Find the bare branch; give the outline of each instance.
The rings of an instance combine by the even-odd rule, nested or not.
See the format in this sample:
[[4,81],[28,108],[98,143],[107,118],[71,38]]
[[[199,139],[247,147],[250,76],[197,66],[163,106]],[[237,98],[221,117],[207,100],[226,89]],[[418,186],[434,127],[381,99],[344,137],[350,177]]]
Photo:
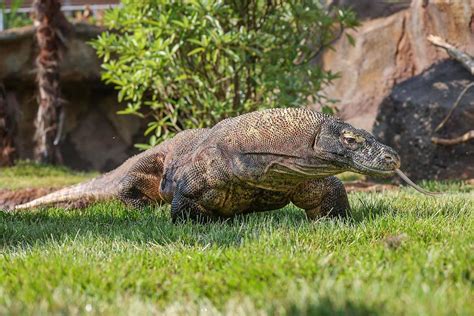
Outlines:
[[474,82],[471,83],[465,87],[456,100],[450,109],[448,113],[441,123],[438,125],[434,131],[435,132],[439,131],[445,124],[448,121],[455,109],[459,104],[462,99],[468,90],[474,86]]
[[440,37],[439,36],[429,35],[427,39],[435,46],[445,49],[450,56],[461,63],[473,76],[474,74],[474,58],[450,44]]
[[454,145],[466,142],[472,139],[474,139],[474,130],[470,130],[470,131],[458,137],[453,138],[449,139],[434,137],[431,138],[432,143],[440,145],[445,145],[449,146],[450,145]]

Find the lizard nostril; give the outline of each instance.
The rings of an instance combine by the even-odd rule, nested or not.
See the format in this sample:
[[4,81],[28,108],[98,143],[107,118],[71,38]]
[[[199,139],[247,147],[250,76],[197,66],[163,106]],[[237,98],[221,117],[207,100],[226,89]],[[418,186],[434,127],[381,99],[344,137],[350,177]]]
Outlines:
[[393,156],[389,155],[385,154],[387,155],[383,155],[385,156],[383,157],[386,162],[394,162],[395,160]]

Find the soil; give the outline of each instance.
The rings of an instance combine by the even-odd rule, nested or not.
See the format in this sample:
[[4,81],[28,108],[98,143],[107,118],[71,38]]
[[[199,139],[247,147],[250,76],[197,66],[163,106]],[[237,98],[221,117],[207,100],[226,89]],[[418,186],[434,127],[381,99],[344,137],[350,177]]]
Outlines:
[[399,188],[399,186],[398,185],[390,184],[382,184],[369,181],[351,181],[353,182],[348,182],[344,183],[345,188],[348,193],[353,192],[382,192],[386,190],[395,190]]

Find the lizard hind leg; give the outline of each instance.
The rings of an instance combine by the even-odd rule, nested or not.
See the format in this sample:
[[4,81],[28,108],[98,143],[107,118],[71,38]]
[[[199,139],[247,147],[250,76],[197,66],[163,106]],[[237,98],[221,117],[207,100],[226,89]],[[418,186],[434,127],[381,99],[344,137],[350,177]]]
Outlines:
[[332,176],[322,179],[308,180],[301,184],[295,191],[291,200],[297,206],[304,209],[309,219],[316,219],[324,216],[345,218],[350,212],[350,207],[346,191],[342,183],[338,178]]
[[122,180],[120,184],[120,188],[118,196],[121,201],[128,206],[135,208],[143,208],[149,205],[153,202],[153,199],[149,197],[146,193],[149,186],[147,184],[146,178],[143,178],[143,175],[131,174],[133,175],[128,175]]
[[162,177],[163,164],[161,159],[157,159],[154,157],[146,157],[140,161],[120,180],[118,197],[126,205],[136,208],[142,208],[154,203],[158,203],[160,204],[164,202],[160,192],[160,185]]

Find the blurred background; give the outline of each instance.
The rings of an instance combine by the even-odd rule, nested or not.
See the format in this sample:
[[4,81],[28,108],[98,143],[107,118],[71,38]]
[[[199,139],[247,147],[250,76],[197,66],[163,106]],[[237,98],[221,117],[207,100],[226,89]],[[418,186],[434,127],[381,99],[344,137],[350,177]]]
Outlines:
[[474,57],[474,4],[472,0],[354,1],[266,2],[260,1],[184,3],[163,1],[51,0],[21,1],[5,0],[0,4],[0,164],[6,167],[26,158],[45,163],[63,164],[74,169],[107,171],[117,166],[130,156],[159,142],[182,129],[212,125],[218,120],[260,108],[294,106],[307,106],[342,118],[355,126],[368,130],[383,142],[395,148],[402,155],[402,169],[415,180],[428,179],[474,179],[474,132],[469,133],[474,127],[474,89],[469,89],[474,77],[471,71],[426,38],[433,33],[466,54]]

